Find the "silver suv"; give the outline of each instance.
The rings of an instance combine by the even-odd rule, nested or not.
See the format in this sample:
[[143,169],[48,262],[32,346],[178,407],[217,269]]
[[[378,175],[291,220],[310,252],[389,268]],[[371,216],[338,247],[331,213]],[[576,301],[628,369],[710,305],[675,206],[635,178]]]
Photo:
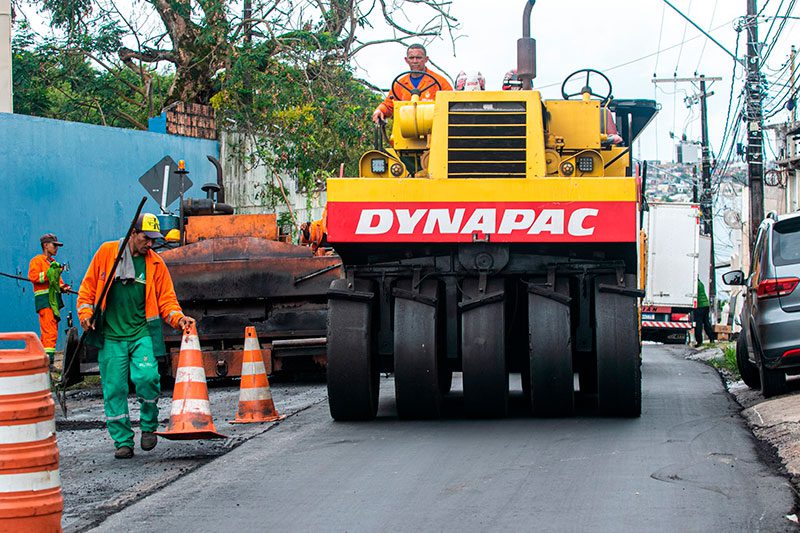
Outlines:
[[800,374],[800,289],[795,290],[800,280],[800,213],[777,216],[771,213],[760,225],[752,257],[750,274],[747,278],[741,270],[731,271],[723,275],[724,282],[729,285],[745,285],[745,300],[741,316],[742,329],[736,347],[736,357],[739,370],[743,380],[750,388],[756,389],[760,388],[764,397],[770,397],[787,392],[786,374]]

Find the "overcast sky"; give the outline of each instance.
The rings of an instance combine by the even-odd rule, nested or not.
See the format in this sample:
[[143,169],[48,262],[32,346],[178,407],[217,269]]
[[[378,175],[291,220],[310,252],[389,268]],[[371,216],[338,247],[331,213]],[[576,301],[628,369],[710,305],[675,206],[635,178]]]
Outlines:
[[[640,139],[636,151],[636,158],[671,160],[675,154],[670,132],[679,137],[685,133],[690,140],[700,141],[699,104],[687,109],[684,98],[697,92],[697,88],[687,83],[652,84],[653,78],[692,77],[695,73],[723,79],[710,85],[715,94],[709,98],[709,130],[712,152],[720,151],[730,100],[735,113],[743,85],[743,70],[738,66],[732,83],[734,60],[661,0],[538,0],[533,10],[532,33],[537,42],[537,75],[533,87],[542,91],[545,99],[561,98],[561,83],[567,75],[579,69],[594,68],[607,74],[613,85],[613,95],[617,98],[655,99],[662,107],[656,119]],[[452,0],[451,11],[461,25],[455,45],[448,38],[426,43],[431,60],[454,79],[460,71],[480,71],[486,79],[487,90],[499,90],[504,73],[516,66],[516,41],[521,35],[524,0]],[[788,59],[791,45],[800,45],[797,20],[788,19],[779,33],[780,20],[774,18],[774,14],[800,16],[799,0],[757,0],[757,7],[764,10],[759,21],[759,37],[762,42],[773,43],[763,71],[770,83],[769,90],[772,96],[785,97],[789,90]],[[679,9],[708,32],[728,50],[741,58],[746,54],[746,32],[742,30],[737,51],[736,21],[746,13],[746,0],[669,0]],[[403,60],[405,48],[397,43],[366,48],[356,58],[357,73],[379,87],[388,87],[392,79],[408,67]],[[398,21],[410,27],[426,22],[412,3],[393,0],[402,4],[408,19]],[[359,34],[362,40],[386,39],[386,25],[375,25],[381,30]],[[788,114],[783,111],[767,122],[786,121]],[[37,22],[35,13],[28,5],[26,11]],[[239,0],[233,0],[231,9],[237,11]],[[768,142],[767,159],[774,158]],[[765,107],[772,107],[768,96]]]
[[[560,98],[561,83],[568,74],[581,68],[593,68],[604,72],[612,80],[614,97],[655,99],[662,107],[657,119],[640,140],[637,158],[672,160],[674,142],[668,137],[671,130],[679,136],[685,132],[689,139],[700,139],[699,104],[688,110],[683,97],[696,91],[690,83],[653,85],[652,78],[693,77],[695,73],[723,79],[711,87],[715,94],[709,100],[709,132],[713,152],[719,149],[727,115],[734,60],[660,0],[539,0],[533,10],[532,33],[537,43],[537,77],[533,82],[546,99]],[[480,70],[487,80],[487,89],[499,89],[504,73],[516,65],[516,40],[521,37],[524,0],[453,0],[452,12],[462,25],[454,52],[452,42],[439,40],[428,45],[429,57],[453,78],[462,70]],[[736,47],[735,21],[746,13],[746,0],[671,0],[674,4],[732,53]],[[403,46],[394,45],[366,50],[356,60],[362,75],[378,86],[387,87],[396,74],[406,69]],[[791,44],[798,45],[797,20],[787,20],[779,39],[766,62],[765,72],[771,80],[788,83],[788,70],[781,79],[777,72],[788,60]],[[783,16],[794,0],[758,0],[758,9],[765,8],[763,16],[773,16],[779,8]],[[772,20],[760,19],[759,38],[771,42],[778,30],[778,24],[767,34]],[[737,68],[733,94],[734,109],[742,86],[742,68]],[[742,31],[737,56],[743,57],[746,51],[746,34]],[[800,15],[800,8],[794,8],[791,15]],[[773,119],[786,120],[784,112]]]

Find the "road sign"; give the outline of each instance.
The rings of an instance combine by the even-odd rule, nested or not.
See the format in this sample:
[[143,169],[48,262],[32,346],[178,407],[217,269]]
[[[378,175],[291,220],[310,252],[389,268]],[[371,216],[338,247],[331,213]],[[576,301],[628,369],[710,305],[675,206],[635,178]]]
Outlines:
[[194,183],[185,175],[182,176],[174,172],[178,166],[176,162],[169,156],[165,156],[162,160],[157,163],[138,179],[140,183],[150,195],[161,207],[163,211],[167,212],[167,207],[175,201],[181,194],[189,190]]

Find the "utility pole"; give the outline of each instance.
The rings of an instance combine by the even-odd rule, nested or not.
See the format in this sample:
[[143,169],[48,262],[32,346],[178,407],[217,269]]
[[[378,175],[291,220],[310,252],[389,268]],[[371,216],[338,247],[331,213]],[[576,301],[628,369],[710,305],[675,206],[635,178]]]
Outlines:
[[747,0],[747,15],[746,19],[747,37],[747,52],[746,67],[747,73],[745,118],[747,126],[747,144],[746,158],[748,169],[748,179],[750,194],[750,253],[754,247],[759,226],[764,217],[764,195],[763,180],[764,176],[762,95],[756,0]]
[[11,32],[11,5],[10,0],[0,0],[0,113],[13,113],[12,73]]
[[713,200],[711,188],[711,167],[708,128],[707,109],[707,97],[711,95],[706,93],[706,76],[700,75],[700,87],[701,125],[703,194],[701,207],[705,224],[706,233],[710,236],[710,288],[709,295],[711,302],[711,310],[715,309],[714,305],[716,297],[716,275],[715,246],[713,216]]
[[[796,99],[797,97],[795,90],[795,82],[796,84],[795,73],[796,49],[792,44],[790,54],[790,78],[791,88],[790,93],[792,98]],[[796,100],[794,104],[791,110],[791,122],[792,126],[796,123],[797,115],[797,106]]]
[[706,82],[721,81],[721,77],[706,77],[702,75],[698,77],[684,78],[655,78],[651,81],[655,84],[662,83],[699,83],[700,94],[691,100],[692,104],[699,99],[701,107],[701,144],[702,156],[701,160],[702,184],[700,195],[700,202],[704,232],[710,236],[711,243],[710,264],[710,277],[709,296],[712,310],[714,307],[714,302],[716,298],[716,286],[715,243],[713,232],[713,199],[711,187],[711,165],[708,129],[707,106],[707,98],[713,95],[713,92],[707,92]]

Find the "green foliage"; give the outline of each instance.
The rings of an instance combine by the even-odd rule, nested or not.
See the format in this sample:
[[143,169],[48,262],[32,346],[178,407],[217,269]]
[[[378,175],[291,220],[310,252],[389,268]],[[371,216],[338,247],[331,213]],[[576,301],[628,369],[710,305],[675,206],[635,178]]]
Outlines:
[[[342,163],[348,176],[356,174],[359,157],[369,146],[374,130],[369,118],[380,97],[354,78],[349,60],[368,45],[394,41],[403,44],[453,33],[459,26],[450,13],[450,3],[433,0],[382,3],[379,10],[371,0],[330,0],[323,2],[253,0],[246,16],[241,3],[222,0],[14,0],[18,4],[31,5],[49,19],[53,32],[47,39],[24,36],[14,39],[16,110],[40,116],[146,129],[146,118],[158,114],[164,106],[179,101],[213,105],[218,111],[218,124],[254,139],[256,150],[246,156],[278,173],[296,177],[301,191],[318,189],[329,175],[337,174]],[[267,183],[263,189],[265,202],[277,202],[274,187]],[[368,28],[376,41],[360,36]]]
[[738,366],[736,362],[735,347],[735,343],[728,343],[726,344],[721,344],[720,347],[723,352],[723,357],[713,359],[710,361],[712,365],[719,370],[721,370],[733,380],[739,380],[740,376]]
[[277,226],[280,228],[293,228],[293,223],[291,215],[288,211],[284,211],[279,214],[277,218]]
[[40,11],[49,11],[51,18],[51,24],[54,26],[67,29],[72,29],[77,25],[79,21],[91,13],[92,9],[93,0],[41,0]]
[[[356,171],[358,159],[368,145],[373,126],[368,118],[380,98],[353,79],[351,72],[343,67],[327,66],[323,69],[306,69],[266,56],[260,47],[243,52],[223,78],[221,90],[212,99],[212,104],[217,108],[218,116],[228,123],[235,123],[238,129],[256,139],[257,150],[253,157],[278,173],[287,173],[297,178],[301,189],[310,190],[338,171],[339,165],[344,162],[346,174],[353,175]],[[310,75],[308,70],[314,70],[317,76]]]
[[[13,84],[15,112],[20,114],[97,124],[125,127],[135,126],[145,127],[149,116],[160,108],[172,79],[171,75],[163,76],[152,72],[152,87],[150,99],[132,89],[138,82],[138,76],[127,68],[97,69],[82,53],[70,53],[56,48],[49,42],[35,44],[34,38],[25,26],[21,24],[16,33],[12,45]],[[104,46],[113,46],[114,36],[109,36]]]

